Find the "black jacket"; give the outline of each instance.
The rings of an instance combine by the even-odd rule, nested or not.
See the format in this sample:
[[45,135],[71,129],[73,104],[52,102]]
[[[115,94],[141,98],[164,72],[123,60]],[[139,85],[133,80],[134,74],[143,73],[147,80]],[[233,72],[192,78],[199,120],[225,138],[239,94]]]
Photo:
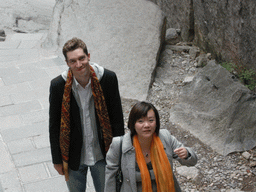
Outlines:
[[[62,160],[59,141],[61,113],[62,99],[64,91],[65,80],[60,75],[51,81],[49,103],[50,101],[49,116],[49,125],[50,141],[52,157],[53,164],[61,164]],[[113,136],[119,136],[124,134],[124,125],[122,108],[120,96],[118,86],[118,82],[115,72],[105,69],[104,70],[104,74],[100,81],[101,86],[103,91],[109,115]],[[69,167],[73,170],[78,170],[80,164],[82,144],[83,144],[82,131],[82,126],[80,116],[79,107],[72,92],[70,104],[70,123],[71,129],[70,136]],[[98,136],[101,149],[102,153],[104,157],[106,156],[102,131],[98,118],[97,114],[95,113],[98,132]]]

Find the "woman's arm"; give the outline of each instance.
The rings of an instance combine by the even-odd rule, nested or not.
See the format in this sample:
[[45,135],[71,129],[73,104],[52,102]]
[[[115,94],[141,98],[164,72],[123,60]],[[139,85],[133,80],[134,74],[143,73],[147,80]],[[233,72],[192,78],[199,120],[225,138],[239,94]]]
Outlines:
[[107,166],[106,164],[105,182],[105,192],[112,192],[116,191],[116,182],[115,177],[119,167],[119,155],[121,155],[120,152],[120,145],[121,137],[113,137],[113,139],[109,149],[106,156],[106,160]]
[[169,132],[169,139],[167,139],[171,142],[171,146],[174,153],[178,155],[179,158],[176,159],[183,165],[189,166],[193,166],[196,165],[197,161],[197,156],[193,149],[188,147],[186,147],[180,142],[172,135]]

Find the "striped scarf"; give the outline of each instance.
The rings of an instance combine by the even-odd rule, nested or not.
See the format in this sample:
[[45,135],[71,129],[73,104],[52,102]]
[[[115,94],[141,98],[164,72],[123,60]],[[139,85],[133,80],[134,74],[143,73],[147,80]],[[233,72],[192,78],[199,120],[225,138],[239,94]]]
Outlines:
[[[68,175],[68,163],[69,157],[70,135],[70,102],[72,86],[73,79],[73,75],[70,69],[69,68],[67,79],[65,85],[62,103],[61,114],[60,138],[60,145],[61,153],[63,161],[63,166],[65,175],[65,179],[67,182],[69,178]],[[108,114],[107,107],[101,86],[93,68],[90,66],[91,87],[94,100],[94,103],[97,115],[102,129],[105,147],[105,151],[107,152],[112,141],[112,131]]]
[[[150,148],[150,156],[154,174],[156,179],[157,189],[158,192],[175,192],[173,176],[172,169],[169,161],[166,154],[162,143],[159,137],[154,134],[152,140]],[[133,140],[133,144],[135,148],[136,158],[140,170],[142,182],[142,192],[152,192],[152,188],[150,175],[145,161],[137,135],[135,135]]]

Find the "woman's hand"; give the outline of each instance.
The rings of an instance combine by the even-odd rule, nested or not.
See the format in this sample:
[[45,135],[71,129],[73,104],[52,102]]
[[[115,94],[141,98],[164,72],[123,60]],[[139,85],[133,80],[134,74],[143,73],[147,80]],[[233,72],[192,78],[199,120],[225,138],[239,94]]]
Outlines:
[[180,159],[184,159],[188,157],[188,153],[186,149],[183,147],[181,147],[176,149],[175,148],[174,153],[177,154]]

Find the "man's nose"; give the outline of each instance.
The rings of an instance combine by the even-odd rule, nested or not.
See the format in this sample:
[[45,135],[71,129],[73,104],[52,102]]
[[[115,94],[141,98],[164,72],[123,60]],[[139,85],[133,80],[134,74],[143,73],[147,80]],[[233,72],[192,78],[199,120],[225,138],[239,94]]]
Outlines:
[[82,64],[78,59],[76,62],[76,67],[81,67],[82,65]]

